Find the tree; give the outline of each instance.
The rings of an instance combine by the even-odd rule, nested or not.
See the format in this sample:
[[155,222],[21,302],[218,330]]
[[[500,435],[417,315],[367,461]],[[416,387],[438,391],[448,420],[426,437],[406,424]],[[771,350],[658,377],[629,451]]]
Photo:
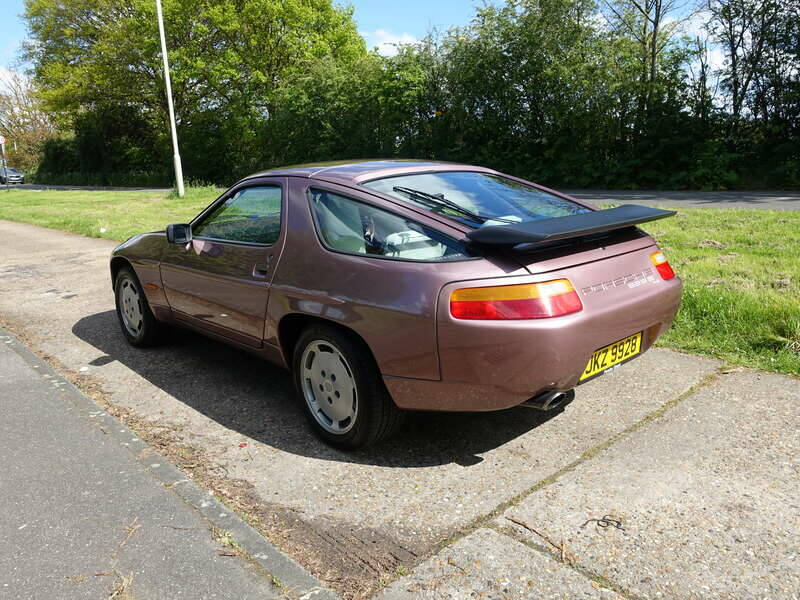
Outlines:
[[0,131],[8,140],[8,157],[10,165],[26,170],[36,169],[45,143],[56,135],[56,130],[47,114],[42,109],[35,90],[27,77],[15,71],[10,71],[6,77],[0,78]]
[[669,51],[681,20],[671,17],[680,9],[685,9],[687,3],[676,0],[604,0],[605,15],[615,34],[621,38],[633,40],[635,49],[633,54],[638,65],[638,85],[636,118],[637,130],[641,130],[656,98],[664,89],[661,70],[669,61],[662,61],[664,53]]
[[[366,52],[349,10],[335,8],[329,0],[166,0],[165,13],[184,168],[189,177],[223,184],[254,171],[279,164],[364,157],[419,157],[484,164],[554,185],[632,187],[720,187],[800,184],[800,0],[508,0],[484,4],[468,24],[402,47],[392,58]],[[26,11],[33,40],[26,51],[33,64],[33,80],[53,119],[70,134],[47,145],[40,172],[94,174],[132,173],[163,182],[171,160],[153,0],[26,0]],[[683,23],[691,20],[692,37],[679,35]],[[727,60],[720,70],[713,66],[721,49]]]
[[[218,146],[203,148],[208,154],[186,153],[187,176],[204,177],[207,170],[240,173],[259,152],[255,146],[258,127],[270,115],[273,92],[286,78],[323,58],[354,62],[365,55],[365,45],[354,24],[351,10],[334,7],[331,0],[166,0],[163,7],[172,72],[175,107],[180,133],[198,141],[209,135],[219,136],[216,143],[234,148],[232,153],[223,153],[221,170]],[[48,107],[65,127],[78,127],[86,113],[129,113],[158,135],[166,129],[166,103],[154,3],[149,0],[26,0],[25,14],[33,41],[27,45],[26,55],[33,65],[33,76]],[[168,163],[167,151],[154,156],[158,166]]]
[[762,62],[769,49],[773,30],[778,21],[782,2],[778,0],[709,0],[708,9],[712,16],[711,27],[717,39],[725,49],[727,63],[723,82],[729,94],[733,123],[737,125],[754,79],[762,68]]

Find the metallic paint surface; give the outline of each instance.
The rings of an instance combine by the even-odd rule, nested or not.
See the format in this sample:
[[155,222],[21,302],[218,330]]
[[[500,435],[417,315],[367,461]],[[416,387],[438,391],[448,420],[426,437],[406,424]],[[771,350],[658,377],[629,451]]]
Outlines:
[[[367,201],[430,226],[437,226],[434,221],[407,209],[374,198],[365,190],[353,190],[329,183],[292,178],[290,186],[286,250],[275,275],[267,318],[274,326],[289,314],[308,314],[344,325],[358,334],[370,347],[382,373],[388,375],[436,380],[440,378],[436,342],[436,315],[439,289],[448,282],[482,274],[498,277],[527,273],[522,266],[503,259],[429,263],[392,260],[333,252],[325,249],[316,235],[306,192],[310,186],[319,187]],[[444,231],[456,236],[457,230]]]
[[[188,244],[167,244],[161,257],[161,275],[165,294],[176,318],[194,325],[214,330],[223,335],[227,334],[244,344],[256,347],[264,345],[265,321],[271,281],[283,247],[285,236],[284,215],[280,234],[273,246],[250,245],[196,237]],[[283,189],[282,214],[286,212],[286,179],[274,177],[269,183],[278,185]],[[221,201],[238,190],[238,186],[220,197]]]
[[[665,281],[656,276],[646,284],[631,288],[624,286],[608,290],[603,294],[581,295],[584,310],[564,317],[518,321],[471,321],[454,319],[449,313],[448,295],[463,284],[450,283],[441,290],[438,320],[439,348],[443,380],[453,383],[469,383],[486,388],[484,409],[511,407],[543,391],[571,389],[575,386],[594,350],[639,331],[645,331],[643,350],[649,348],[658,336],[671,322],[678,308],[682,286],[678,278]],[[648,268],[649,248],[558,271],[558,277],[568,278],[577,289],[602,277],[616,277]],[[550,273],[535,276],[485,280],[486,285],[511,282],[526,283],[551,279]],[[408,401],[396,395],[397,404],[411,408],[412,396]],[[448,404],[439,409],[455,410]]]

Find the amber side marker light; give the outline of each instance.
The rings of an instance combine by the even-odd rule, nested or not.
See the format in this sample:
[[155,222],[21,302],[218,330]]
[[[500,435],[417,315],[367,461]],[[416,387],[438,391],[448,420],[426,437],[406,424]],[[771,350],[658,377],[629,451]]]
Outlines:
[[663,251],[659,251],[650,255],[650,258],[662,279],[667,280],[671,279],[675,277],[675,273],[667,260],[666,256],[664,255]]
[[452,292],[450,300],[450,309],[452,316],[458,319],[487,320],[511,320],[547,318],[561,316],[577,312],[583,309],[580,298],[569,281],[564,279],[539,283],[460,289]]

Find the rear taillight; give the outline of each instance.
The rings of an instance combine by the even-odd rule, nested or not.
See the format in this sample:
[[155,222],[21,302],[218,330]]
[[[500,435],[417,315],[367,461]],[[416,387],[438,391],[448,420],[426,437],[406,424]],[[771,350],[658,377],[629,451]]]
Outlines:
[[460,319],[487,320],[511,320],[549,318],[579,312],[583,307],[578,295],[569,281],[564,279],[539,283],[460,289],[453,292],[450,299],[450,310],[453,317]]
[[675,274],[662,250],[650,255],[651,260],[655,266],[662,279],[667,280],[674,278]]

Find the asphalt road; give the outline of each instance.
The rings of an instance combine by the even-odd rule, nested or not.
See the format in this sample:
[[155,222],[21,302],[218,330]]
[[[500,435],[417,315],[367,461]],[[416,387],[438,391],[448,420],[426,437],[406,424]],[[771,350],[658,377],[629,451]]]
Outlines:
[[[88,191],[148,191],[169,192],[170,188],[133,187],[114,187],[92,186],[49,185],[39,184],[19,184],[9,186],[13,189],[40,190],[52,190],[79,191],[83,190]],[[0,191],[6,186],[0,185]]]
[[638,204],[661,207],[728,208],[785,210],[800,210],[800,191],[743,192],[736,191],[724,192],[678,191],[626,191],[604,190],[563,190],[568,194],[585,201],[595,204]]
[[[181,448],[174,459],[195,475],[204,464],[214,491],[257,517],[267,535],[313,573],[348,597],[362,597],[380,580],[404,575],[384,591],[387,598],[466,598],[473,594],[496,598],[584,598],[633,597],[692,598],[793,598],[799,588],[800,507],[800,384],[797,379],[744,370],[725,374],[717,361],[658,349],[578,389],[576,401],[554,415],[523,408],[488,414],[415,414],[394,441],[350,455],[331,449],[311,436],[293,396],[287,374],[250,356],[196,335],[176,331],[165,346],[145,351],[128,347],[118,329],[106,264],[112,243],[0,220],[0,319],[38,350],[55,359],[66,372],[92,383],[108,402],[135,417],[146,439],[157,441],[163,428],[171,432],[169,446]],[[621,526],[602,527],[594,520],[607,516]]]
[[[796,191],[743,192],[665,191],[593,190],[563,190],[567,193],[579,199],[596,204],[616,203],[621,204],[641,204],[651,206],[712,208],[748,208],[782,210],[800,210],[800,192]],[[124,188],[73,186],[54,186],[31,184],[25,184],[17,187],[23,189],[85,190],[126,191],[147,190],[168,192],[167,188]]]

